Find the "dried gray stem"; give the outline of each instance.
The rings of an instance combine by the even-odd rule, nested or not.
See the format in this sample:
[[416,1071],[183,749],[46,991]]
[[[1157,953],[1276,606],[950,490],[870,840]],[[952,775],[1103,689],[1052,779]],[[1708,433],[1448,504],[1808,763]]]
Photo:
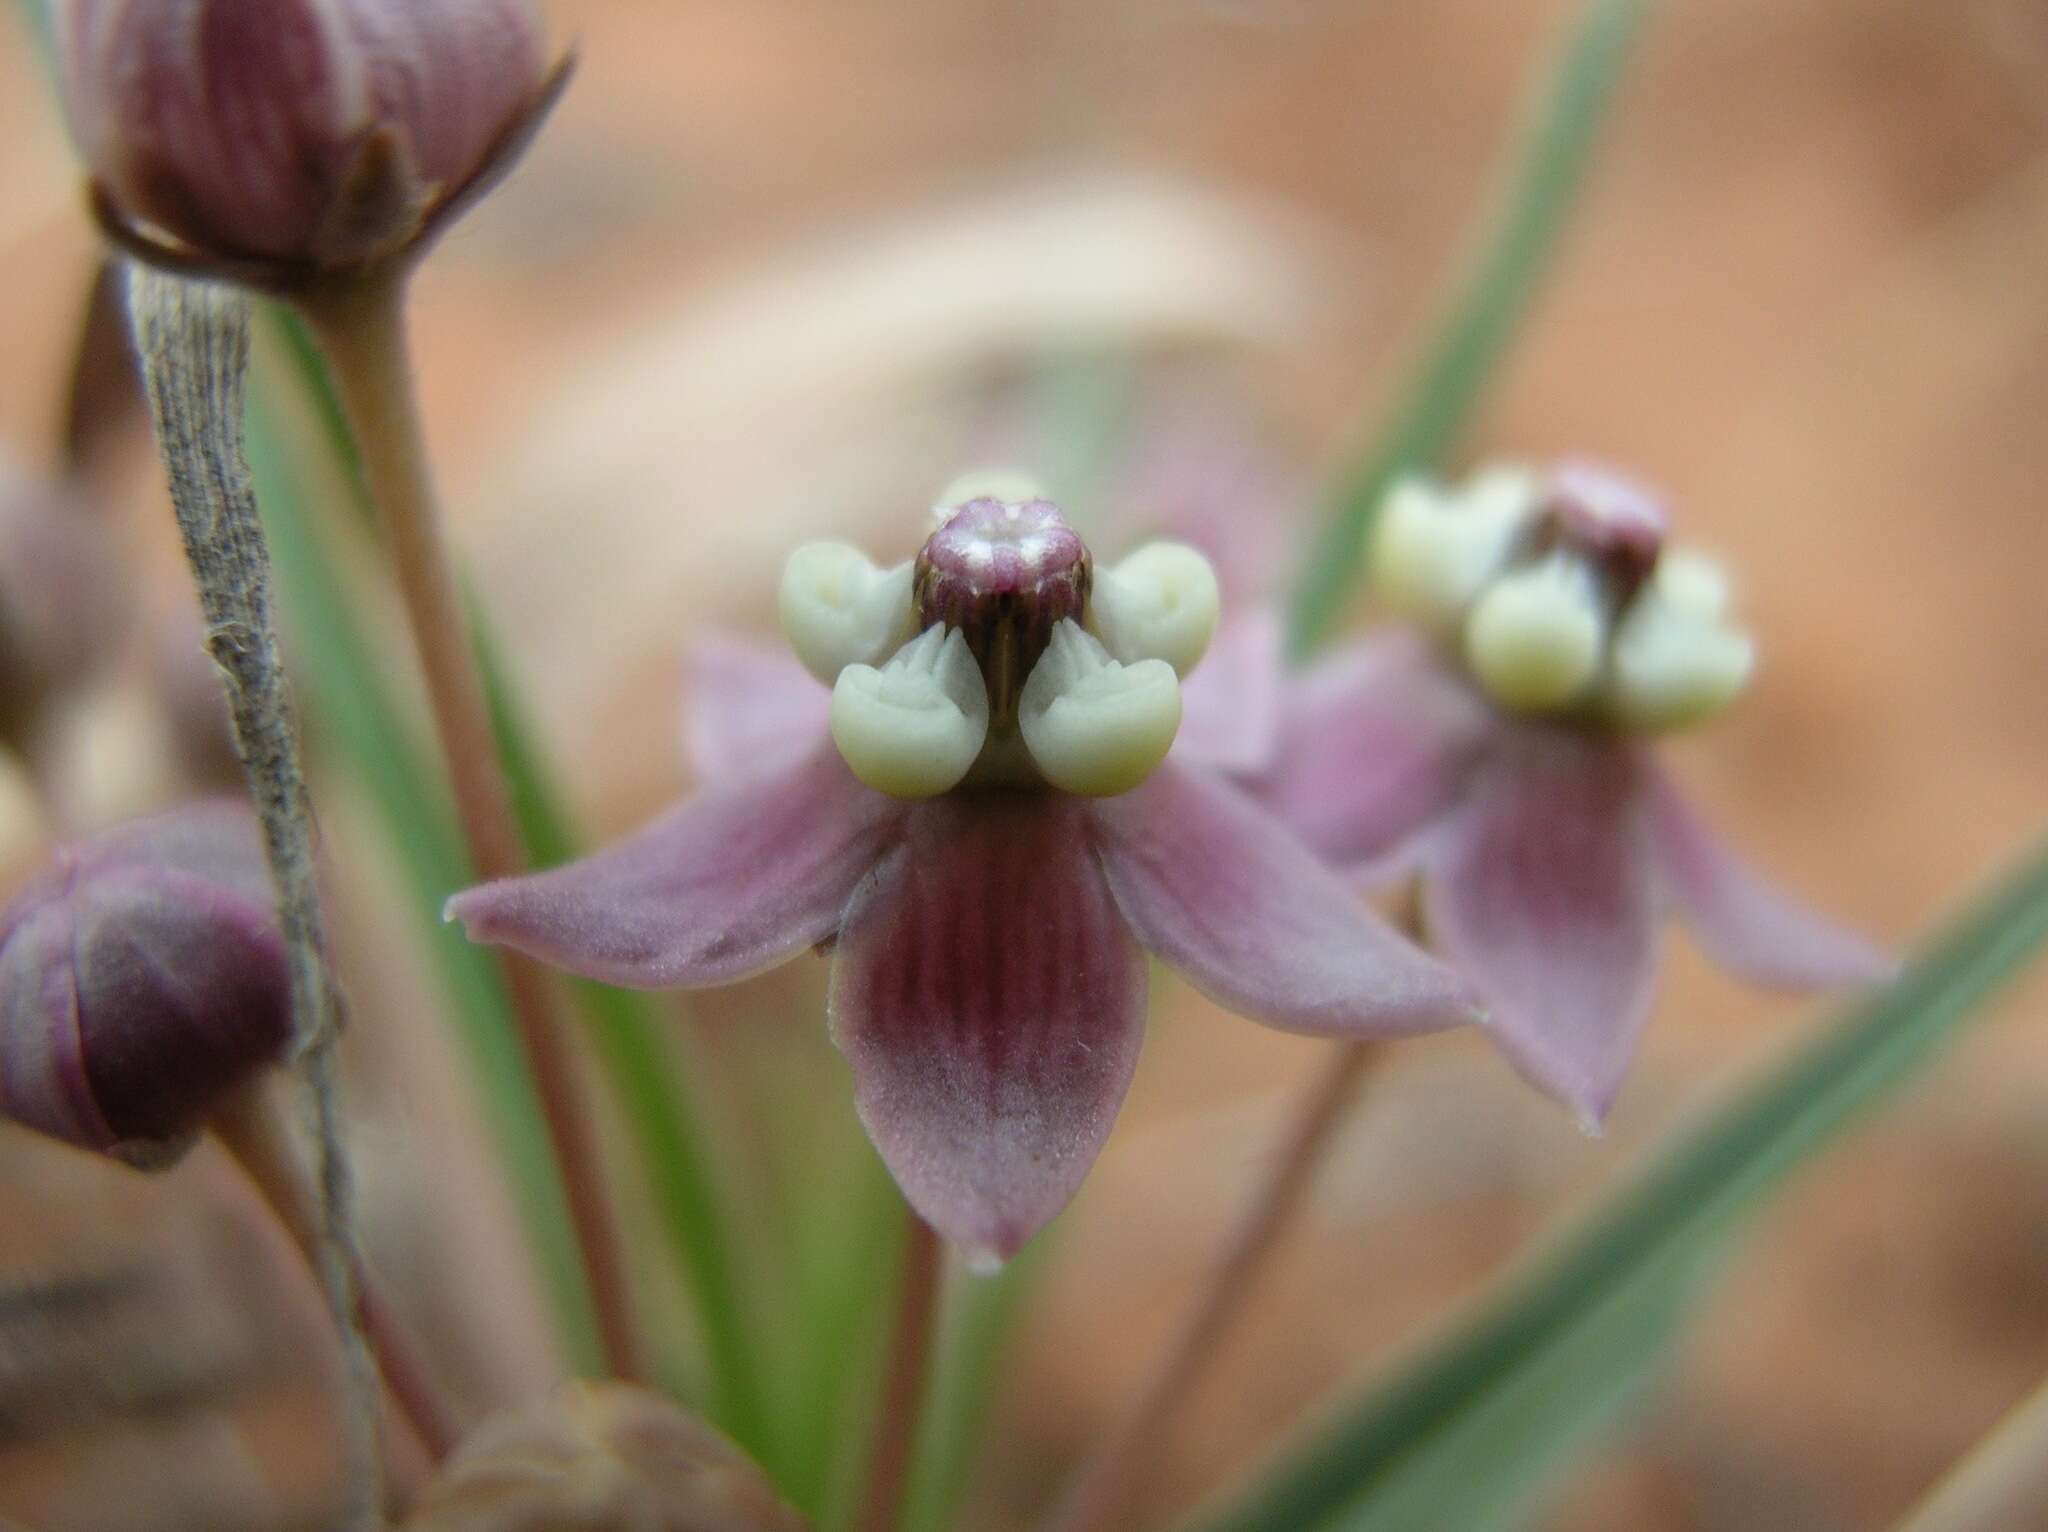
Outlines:
[[230,289],[136,267],[128,284],[130,316],[179,529],[198,586],[210,654],[221,672],[250,792],[260,817],[291,966],[291,991],[305,1119],[318,1153],[322,1254],[319,1273],[344,1351],[348,1499],[345,1528],[373,1528],[379,1521],[381,1491],[378,1449],[379,1393],[355,1293],[351,1173],[342,1140],[335,1051],[342,1006],[326,958],[309,796],[299,761],[294,717],[272,614],[270,560],[243,451],[244,387],[249,358],[249,298]]

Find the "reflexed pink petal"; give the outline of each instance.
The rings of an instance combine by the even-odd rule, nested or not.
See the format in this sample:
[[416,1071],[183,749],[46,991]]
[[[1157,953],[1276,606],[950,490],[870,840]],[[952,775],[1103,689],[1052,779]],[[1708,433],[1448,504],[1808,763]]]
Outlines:
[[803,763],[760,780],[697,796],[609,849],[550,871],[484,885],[451,898],[447,915],[464,923],[473,939],[512,947],[584,976],[635,987],[705,986],[735,981],[771,966],[835,933],[848,897],[901,831],[902,806],[857,782],[829,745]]
[[1532,1082],[1570,1106],[1590,1125],[1602,1119],[1617,1094],[1650,1004],[1656,965],[1657,913],[1650,846],[1636,807],[1640,781],[1633,753],[1596,737],[1532,726],[1504,729],[1475,775],[1465,801],[1431,845],[1424,885],[1426,925],[1434,945],[1478,986],[1502,1049]]
[[1231,775],[1254,775],[1271,765],[1278,747],[1283,666],[1281,622],[1275,610],[1256,608],[1224,622],[1203,659],[1182,682],[1183,717],[1173,748],[1195,763]]
[[1424,831],[1457,799],[1494,721],[1490,710],[1468,687],[1443,669],[1419,635],[1401,633],[1366,640],[1319,664],[1290,689],[1277,765],[1258,794],[1325,862],[1359,875],[1369,886],[1386,888],[1412,872]]
[[700,786],[713,786],[754,777],[788,766],[816,750],[829,731],[831,692],[804,669],[784,644],[732,633],[707,631],[692,638],[685,657],[687,691],[684,704],[683,739],[684,753]]
[[1661,885],[1711,959],[1756,983],[1793,988],[1859,986],[1886,981],[1896,973],[1897,963],[1861,937],[1827,921],[1774,888],[1737,857],[1693,809],[1675,783],[1655,764],[1646,762],[1645,807]]
[[836,952],[831,991],[832,1032],[851,1065],[861,1120],[914,1209],[981,1264],[1008,1258],[1071,1199],[1108,1135],[1133,1073],[1143,1033],[1145,970],[1086,846],[1084,802],[1056,794],[953,794],[914,806],[904,845],[853,901]]
[[1234,1011],[1283,1029],[1319,1035],[1362,1037],[1411,1033],[1474,1019],[1470,992],[1452,972],[1416,949],[1363,909],[1354,893],[1300,845],[1280,824],[1232,787],[1171,759],[1137,790],[1093,803],[1095,836],[1109,888],[1139,941],[1181,972],[1206,995]]

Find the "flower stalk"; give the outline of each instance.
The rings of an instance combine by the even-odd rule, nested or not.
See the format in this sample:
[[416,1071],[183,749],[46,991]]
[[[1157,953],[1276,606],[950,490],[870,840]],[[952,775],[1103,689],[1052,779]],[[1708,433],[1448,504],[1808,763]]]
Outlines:
[[1344,1119],[1387,1050],[1384,1042],[1360,1041],[1338,1045],[1302,1095],[1277,1158],[1190,1309],[1184,1315],[1136,1393],[1110,1429],[1095,1457],[1082,1469],[1047,1522],[1045,1532],[1091,1532],[1126,1525],[1121,1516],[1132,1493],[1193,1392],[1248,1309],[1259,1282],[1304,1205],[1315,1175]]
[[941,1246],[933,1228],[914,1212],[908,1212],[897,1307],[878,1404],[863,1507],[856,1525],[860,1532],[892,1532],[898,1525],[909,1479],[910,1457],[925,1396],[939,1308]]
[[[316,1271],[321,1254],[318,1198],[292,1141],[289,1125],[266,1082],[258,1080],[232,1097],[213,1116],[208,1127],[245,1174],[306,1260]],[[441,1463],[460,1441],[460,1423],[413,1336],[387,1302],[360,1257],[352,1270],[361,1326],[390,1399],[434,1463]]]
[[352,1176],[343,1140],[336,1050],[342,1003],[329,969],[314,855],[310,800],[300,763],[295,720],[271,607],[269,558],[242,449],[244,390],[249,357],[249,300],[225,289],[137,267],[130,280],[130,316],[178,526],[199,591],[209,652],[223,673],[238,748],[263,834],[286,949],[303,1110],[316,1148],[317,1274],[343,1346],[348,1497],[338,1525],[351,1529],[375,1525],[380,1505],[379,1400],[353,1276],[359,1265],[354,1229]]
[[[403,270],[386,268],[359,278],[329,282],[299,297],[300,309],[325,352],[361,452],[367,482],[380,514],[394,579],[407,615],[464,833],[477,873],[488,879],[526,872],[527,854],[518,830],[441,520],[417,403],[405,331]],[[644,1379],[646,1370],[617,1222],[606,1191],[596,1136],[566,1038],[557,984],[536,962],[509,951],[500,959],[564,1184],[610,1370],[624,1380]]]

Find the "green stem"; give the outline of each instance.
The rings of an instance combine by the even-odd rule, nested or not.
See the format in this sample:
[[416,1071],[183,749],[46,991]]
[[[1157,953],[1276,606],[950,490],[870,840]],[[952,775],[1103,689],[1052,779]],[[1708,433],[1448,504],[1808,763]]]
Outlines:
[[874,1440],[868,1463],[868,1481],[858,1525],[859,1532],[896,1532],[907,1489],[911,1454],[925,1395],[937,1318],[941,1253],[937,1235],[914,1211],[906,1218],[906,1242],[899,1282],[899,1300],[881,1392],[873,1422]]
[[1289,652],[1298,661],[1325,637],[1341,614],[1360,571],[1373,517],[1389,484],[1404,472],[1439,467],[1460,440],[1551,262],[1559,235],[1581,186],[1637,32],[1655,0],[1588,0],[1581,10],[1555,69],[1548,71],[1537,110],[1503,181],[1496,210],[1475,242],[1463,279],[1449,298],[1389,420],[1341,479],[1301,565],[1289,612]]

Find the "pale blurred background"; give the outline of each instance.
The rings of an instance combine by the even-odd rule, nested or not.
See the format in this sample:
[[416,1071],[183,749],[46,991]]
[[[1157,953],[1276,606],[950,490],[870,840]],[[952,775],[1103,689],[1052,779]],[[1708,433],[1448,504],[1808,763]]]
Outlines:
[[[574,88],[525,169],[431,261],[416,306],[430,424],[467,547],[591,823],[623,830],[687,784],[677,740],[681,642],[692,625],[762,623],[781,551],[823,528],[905,547],[930,494],[976,453],[1036,442],[1082,500],[1116,498],[1120,432],[1166,422],[1194,454],[1236,435],[1259,515],[1284,519],[1384,400],[1446,279],[1563,5],[1547,0],[751,0],[554,0],[552,18],[583,58]],[[1734,560],[1766,665],[1746,705],[1676,754],[1681,775],[1760,863],[1840,916],[1903,944],[2040,827],[2048,796],[2048,8],[2031,0],[1668,0],[1652,27],[1555,279],[1485,416],[1475,451],[1594,453],[1669,487],[1687,535]],[[2036,982],[1895,1108],[1804,1177],[1759,1230],[1656,1389],[1545,1499],[1536,1527],[1656,1532],[1879,1528],[2048,1368],[2048,991]],[[74,1274],[84,1319],[0,1351],[0,1512],[47,1531],[296,1525],[295,1456],[325,1430],[296,1353],[318,1345],[318,1312],[223,1165],[202,1154],[160,1186],[13,1135],[0,1137],[0,1306]],[[1309,1401],[1443,1312],[1657,1129],[1775,1046],[1806,1009],[1737,988],[1674,939],[1664,1000],[1608,1140],[1589,1142],[1470,1036],[1404,1047],[1379,1082],[1244,1334],[1193,1405],[1145,1507],[1154,1520],[1224,1482]],[[975,1492],[970,1526],[1020,1527],[1137,1376],[1242,1199],[1317,1048],[1232,1019],[1174,989],[1109,1152],[1058,1233]],[[534,1304],[454,1059],[427,1022],[374,1028],[431,992],[379,970],[358,1038],[374,1236],[481,1398],[542,1387],[550,1361],[536,1344],[459,1335],[451,1272],[509,1313]],[[22,30],[0,28],[0,442],[46,458],[94,242]],[[113,697],[79,727],[81,791],[109,814],[161,791],[132,698]],[[36,1409],[39,1364],[83,1375],[120,1314],[169,1315],[180,1344],[62,1413]],[[701,1006],[702,1028],[816,1029],[815,972]],[[346,944],[358,957],[405,951],[368,833]],[[142,488],[130,522],[177,593],[165,527]],[[363,815],[340,786],[326,815],[340,845]],[[35,855],[36,830],[12,809],[10,866]]]

